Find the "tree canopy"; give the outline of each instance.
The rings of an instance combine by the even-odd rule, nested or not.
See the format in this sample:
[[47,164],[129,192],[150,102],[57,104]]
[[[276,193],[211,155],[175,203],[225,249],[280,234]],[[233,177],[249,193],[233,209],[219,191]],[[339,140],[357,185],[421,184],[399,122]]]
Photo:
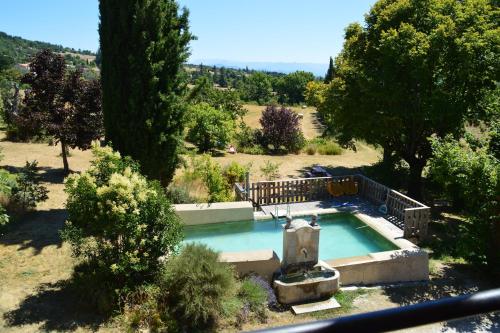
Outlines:
[[432,1],[380,0],[372,8],[365,18],[365,25],[352,24],[346,29],[344,48],[336,60],[336,73],[320,111],[332,132],[345,143],[356,137],[381,146],[385,150],[406,161],[410,167],[409,193],[417,198],[421,196],[421,173],[433,151],[427,137],[434,135],[442,137],[448,134],[458,136],[463,133],[465,121],[472,119],[477,120],[486,116],[483,100],[499,79],[500,61],[498,50],[500,43],[500,30],[498,24],[499,9],[487,0],[436,0]]
[[63,163],[65,172],[70,171],[67,159],[67,147],[86,149],[90,148],[92,141],[99,138],[102,134],[101,90],[99,80],[86,81],[82,77],[82,72],[77,70],[67,74],[65,61],[63,57],[47,49],[37,54],[30,64],[30,71],[22,77],[22,83],[30,86],[26,91],[20,113],[15,115],[18,123],[29,123],[32,128],[40,128],[44,130],[55,139],[55,143],[60,142],[62,150]]
[[99,26],[103,93],[104,122],[107,141],[111,141],[114,147],[124,155],[129,155],[139,162],[144,173],[151,178],[159,179],[164,186],[168,185],[178,164],[178,151],[181,144],[186,106],[185,98],[186,85],[183,80],[182,67],[189,54],[188,46],[193,37],[189,31],[188,10],[179,11],[178,3],[173,0],[148,0],[142,1],[124,0],[99,0],[100,20]]
[[309,72],[301,71],[296,71],[285,76],[279,80],[276,89],[279,97],[279,101],[282,103],[296,104],[304,102],[305,98],[304,95],[306,88],[307,83],[314,80],[315,78],[313,74]]
[[328,70],[325,76],[324,83],[328,84],[329,83],[332,81],[335,75],[334,61],[332,57],[330,57]]

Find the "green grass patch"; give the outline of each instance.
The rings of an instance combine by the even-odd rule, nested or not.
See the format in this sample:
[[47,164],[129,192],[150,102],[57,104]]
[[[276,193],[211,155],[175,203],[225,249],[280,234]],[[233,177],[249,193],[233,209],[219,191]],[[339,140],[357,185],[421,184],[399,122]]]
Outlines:
[[356,298],[364,295],[368,295],[371,291],[366,289],[356,289],[358,290],[346,291],[338,291],[334,296],[341,306],[342,307],[334,309],[323,311],[313,312],[309,314],[312,317],[319,320],[324,319],[335,317],[349,312],[353,309],[354,305],[353,304]]

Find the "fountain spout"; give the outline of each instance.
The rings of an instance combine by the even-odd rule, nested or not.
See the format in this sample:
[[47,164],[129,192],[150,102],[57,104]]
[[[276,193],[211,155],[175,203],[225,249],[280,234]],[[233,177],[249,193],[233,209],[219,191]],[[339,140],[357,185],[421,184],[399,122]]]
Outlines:
[[301,251],[304,255],[305,259],[307,259],[308,252],[306,248],[302,248]]

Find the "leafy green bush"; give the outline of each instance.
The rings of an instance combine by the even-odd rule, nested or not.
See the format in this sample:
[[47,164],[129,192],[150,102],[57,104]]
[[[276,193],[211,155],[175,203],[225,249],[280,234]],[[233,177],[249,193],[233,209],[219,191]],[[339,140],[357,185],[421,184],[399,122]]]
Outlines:
[[159,183],[148,180],[138,172],[138,165],[129,159],[120,157],[119,153],[113,152],[111,148],[99,148],[95,146],[92,150],[94,155],[91,167],[81,174],[76,174],[67,178],[65,191],[68,195],[66,206],[69,217],[62,232],[63,239],[71,244],[74,255],[102,273],[104,278],[116,288],[136,285],[149,280],[155,275],[159,268],[158,257],[174,252],[182,238],[181,223]]
[[270,181],[279,178],[279,168],[281,164],[279,163],[274,163],[269,160],[265,161],[265,165],[260,167],[261,173],[265,178],[265,179]]
[[186,331],[205,330],[214,326],[223,310],[224,300],[231,296],[235,289],[236,283],[232,267],[226,263],[220,262],[218,253],[201,244],[187,244],[182,250],[180,254],[169,259],[161,273],[158,283],[162,291],[165,302],[168,306],[168,310]]
[[234,161],[233,161],[223,169],[223,174],[226,180],[228,186],[231,188],[233,187],[235,183],[240,183],[244,181],[246,173],[249,171],[250,166],[244,166]]
[[219,164],[213,160],[210,156],[205,154],[201,156],[198,163],[196,164],[196,168],[200,168],[194,173],[200,174],[203,181],[208,191],[209,197],[207,202],[223,202],[232,200],[232,191],[223,175],[222,170]]
[[238,152],[241,153],[253,155],[264,155],[266,152],[262,146],[258,145],[253,145],[255,146],[247,147],[243,147],[238,149]]
[[10,198],[10,197],[12,193],[12,189],[16,187],[17,186],[16,175],[13,174],[4,169],[0,169],[0,195],[5,197]]
[[207,152],[214,149],[224,149],[231,139],[234,126],[234,122],[231,118],[230,114],[226,113],[222,110],[216,109],[205,103],[200,103],[190,107],[188,127],[187,140],[196,145],[201,152]]
[[498,222],[498,198],[500,194],[500,162],[493,156],[488,153],[487,147],[479,147],[475,149],[464,145],[448,136],[445,140],[432,140],[433,156],[430,162],[430,178],[440,186],[443,193],[454,201],[454,205],[469,216],[467,222],[460,225],[460,240],[456,245],[459,252],[463,257],[476,264],[487,264],[499,271],[500,263],[500,228]]
[[25,166],[21,171],[17,177],[16,186],[12,188],[11,197],[11,201],[23,210],[35,208],[38,202],[44,201],[48,199],[48,192],[47,188],[39,184],[40,182],[40,178],[38,174],[37,166],[38,162],[34,161],[29,162],[27,161]]
[[170,184],[166,191],[166,195],[169,200],[174,204],[181,204],[194,203],[195,201],[190,195],[188,190],[186,187],[182,186],[178,186],[174,184]]
[[5,226],[9,221],[9,216],[6,211],[4,207],[1,204],[0,206],[0,227]]
[[239,125],[237,130],[234,135],[234,140],[235,138],[237,148],[241,151],[241,149],[255,146],[257,144],[256,139],[256,130],[253,129],[247,125],[242,121]]

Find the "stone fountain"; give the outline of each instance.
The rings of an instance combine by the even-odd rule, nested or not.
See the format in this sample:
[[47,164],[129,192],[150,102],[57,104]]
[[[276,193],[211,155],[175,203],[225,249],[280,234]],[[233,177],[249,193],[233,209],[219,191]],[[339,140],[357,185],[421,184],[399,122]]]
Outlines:
[[339,288],[339,272],[328,265],[324,262],[319,260],[319,237],[321,228],[316,222],[316,216],[313,216],[310,223],[303,219],[291,219],[291,217],[287,217],[287,222],[283,229],[283,259],[281,265],[281,271],[273,283],[279,302],[283,304],[296,304],[330,298]]

